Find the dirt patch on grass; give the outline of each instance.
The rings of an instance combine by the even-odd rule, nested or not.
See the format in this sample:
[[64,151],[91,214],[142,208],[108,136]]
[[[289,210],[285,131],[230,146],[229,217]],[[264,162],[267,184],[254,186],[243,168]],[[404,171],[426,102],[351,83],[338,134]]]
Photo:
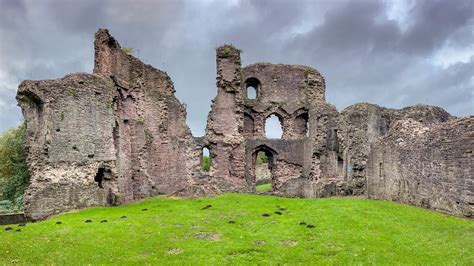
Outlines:
[[183,252],[183,250],[178,248],[173,248],[175,249],[171,249],[166,252],[166,253],[171,255],[175,255],[179,254]]
[[285,241],[281,241],[282,245],[287,246],[296,246],[298,243],[298,241],[290,240],[283,240]]
[[194,238],[202,240],[219,241],[221,241],[223,238],[220,234],[212,232],[199,232],[201,233],[193,234]]

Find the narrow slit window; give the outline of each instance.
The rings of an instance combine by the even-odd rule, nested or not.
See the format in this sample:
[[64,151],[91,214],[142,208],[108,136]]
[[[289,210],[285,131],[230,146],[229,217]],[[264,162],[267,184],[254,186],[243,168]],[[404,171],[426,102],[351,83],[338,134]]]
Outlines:
[[210,170],[211,164],[211,158],[209,149],[206,147],[205,146],[202,150],[201,157],[201,167],[202,171],[207,172],[211,171]]

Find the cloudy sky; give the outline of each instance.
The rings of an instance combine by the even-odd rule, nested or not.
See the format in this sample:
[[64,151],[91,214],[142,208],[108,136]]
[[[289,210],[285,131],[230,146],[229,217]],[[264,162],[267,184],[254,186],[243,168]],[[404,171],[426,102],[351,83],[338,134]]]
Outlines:
[[73,72],[93,72],[93,35],[98,28],[108,28],[123,46],[134,48],[134,54],[143,61],[168,72],[175,84],[177,98],[188,105],[188,123],[195,136],[202,135],[211,100],[215,95],[215,48],[220,44],[231,43],[243,50],[242,59],[244,65],[259,62],[302,64],[313,66],[326,77],[327,99],[340,110],[356,102],[367,102],[398,108],[419,103],[441,106],[455,116],[474,115],[474,9],[472,0],[398,0],[394,1],[358,0],[309,0],[262,0],[258,1],[236,0],[156,0],[112,0],[106,1],[90,0],[0,0],[0,133],[20,123],[22,116],[14,98],[18,84],[25,79],[56,79]]

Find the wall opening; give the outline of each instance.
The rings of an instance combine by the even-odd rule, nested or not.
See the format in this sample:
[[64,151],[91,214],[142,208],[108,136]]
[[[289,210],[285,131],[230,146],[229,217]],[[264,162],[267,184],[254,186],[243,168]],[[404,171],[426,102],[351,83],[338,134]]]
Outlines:
[[339,177],[344,177],[344,163],[343,158],[339,155],[337,155],[337,173]]
[[383,177],[383,164],[381,161],[379,164],[379,177]]
[[297,137],[307,137],[309,134],[308,125],[309,127],[309,118],[308,113],[305,113],[298,115],[295,119],[293,124],[294,128],[294,132]]
[[247,86],[247,99],[256,99],[257,95],[256,87],[255,89],[253,86],[249,86],[248,88]]
[[94,179],[95,182],[97,182],[99,187],[102,188],[103,188],[103,184],[102,184],[103,182],[105,170],[106,169],[102,167],[101,166],[98,170]]
[[247,99],[257,99],[257,98],[259,94],[260,86],[260,82],[258,79],[251,77],[253,78],[248,78],[245,82],[245,86]]
[[278,139],[282,138],[283,132],[281,119],[276,115],[272,113],[265,121],[265,134],[266,138]]
[[255,180],[255,186],[256,192],[260,192],[260,193],[269,191],[273,190],[273,181],[272,170],[274,162],[274,157],[272,152],[264,148],[256,151],[253,156],[253,172]]
[[211,158],[209,149],[206,147],[204,147],[201,152],[201,170],[205,172],[209,172],[210,171],[211,163]]

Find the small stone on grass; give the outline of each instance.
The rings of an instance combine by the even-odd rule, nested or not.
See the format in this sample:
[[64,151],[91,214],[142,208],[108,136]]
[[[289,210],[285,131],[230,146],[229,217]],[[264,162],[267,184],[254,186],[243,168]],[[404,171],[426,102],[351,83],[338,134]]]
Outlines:
[[304,222],[300,222],[299,225],[308,225]]
[[315,226],[311,224],[309,224],[308,223],[307,228],[315,228]]
[[276,211],[275,214],[279,215],[283,215],[282,214],[280,211]]
[[106,220],[101,220],[100,223],[106,223],[108,221]]
[[54,224],[59,225],[63,223],[60,221],[58,221]]
[[270,214],[265,213],[261,215],[264,217],[270,217]]
[[86,222],[84,223],[91,223],[93,221],[89,219],[88,219],[84,221]]
[[204,207],[200,209],[204,210],[212,207],[212,205],[207,205]]
[[4,229],[5,231],[9,231],[13,229],[14,228],[9,227],[5,227]]

